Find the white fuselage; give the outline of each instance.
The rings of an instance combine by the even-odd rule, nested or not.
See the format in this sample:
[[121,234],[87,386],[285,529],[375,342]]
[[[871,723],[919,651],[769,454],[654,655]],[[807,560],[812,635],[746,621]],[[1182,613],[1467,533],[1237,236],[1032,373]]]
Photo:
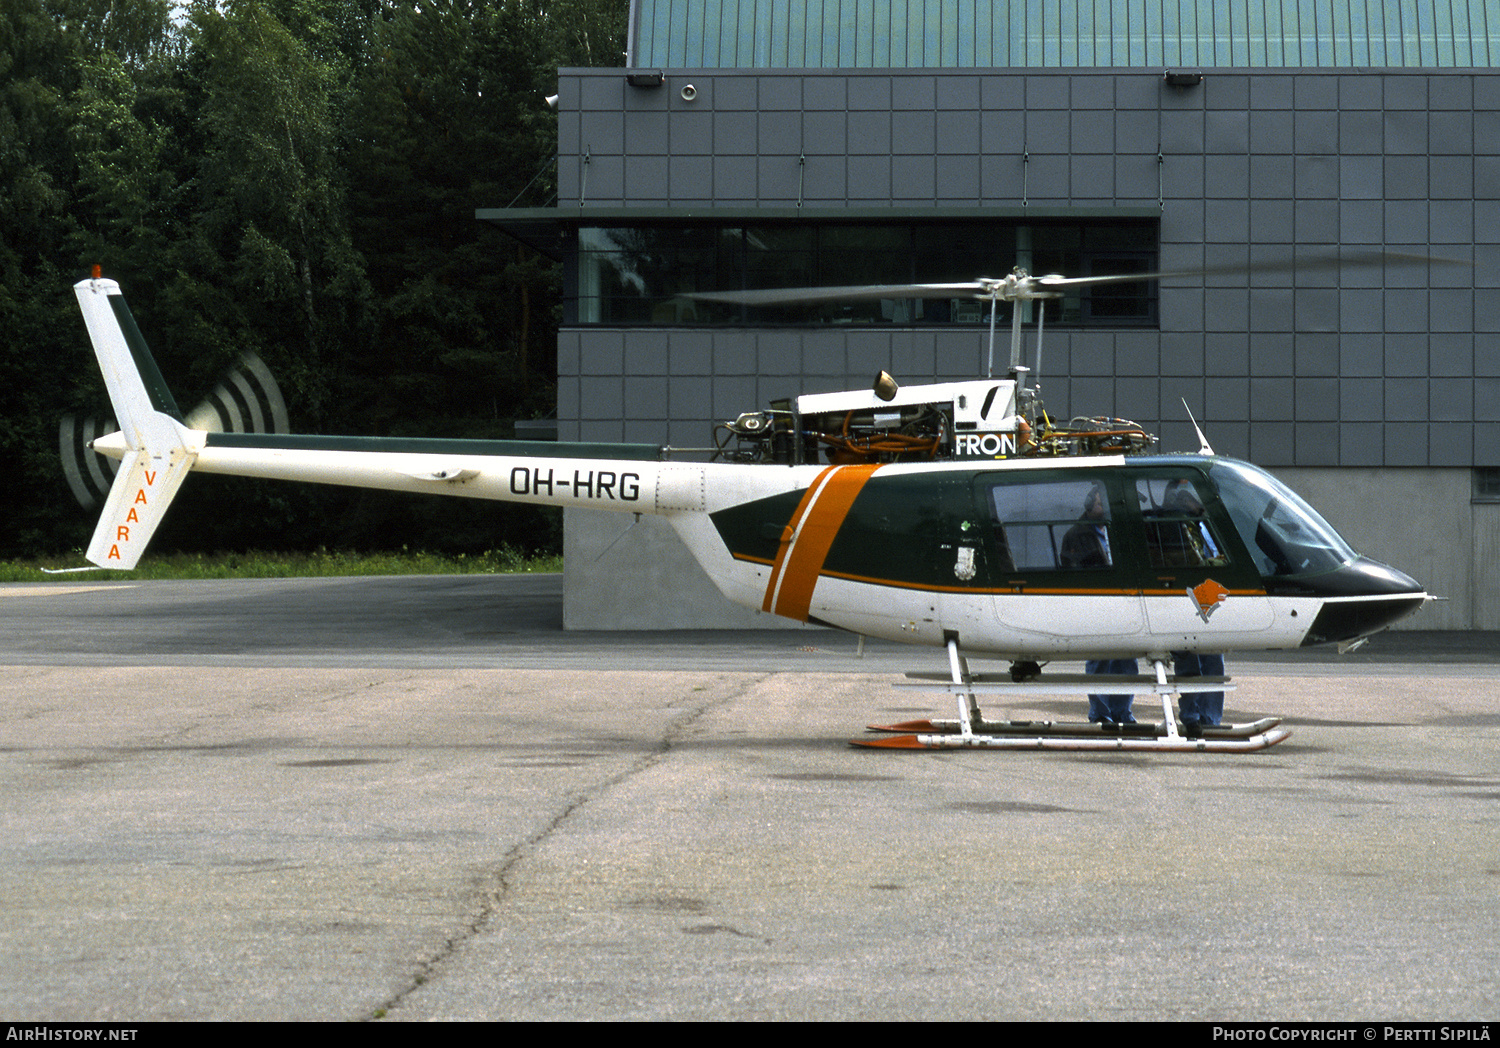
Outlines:
[[[1176,650],[1232,651],[1297,648],[1325,601],[1360,598],[1299,597],[1235,594],[1206,619],[1183,593],[1014,593],[868,581],[822,572],[820,562],[797,560],[798,544],[816,526],[837,529],[838,519],[820,519],[816,498],[785,539],[781,556],[767,563],[734,557],[714,526],[709,514],[750,501],[798,491],[813,492],[840,468],[815,465],[783,466],[411,452],[205,446],[198,450],[193,468],[203,472],[656,515],[667,518],[722,594],[736,603],[801,620],[817,621],[868,636],[924,646],[943,646],[946,634],[957,631],[968,651],[1037,658],[1070,656],[1125,657]],[[1015,461],[993,466],[1007,470],[1110,467],[1123,460],[1114,459]],[[880,476],[973,471],[971,463],[883,465]],[[119,453],[122,442],[97,441],[98,451]],[[784,594],[800,585],[806,600],[787,602]]]

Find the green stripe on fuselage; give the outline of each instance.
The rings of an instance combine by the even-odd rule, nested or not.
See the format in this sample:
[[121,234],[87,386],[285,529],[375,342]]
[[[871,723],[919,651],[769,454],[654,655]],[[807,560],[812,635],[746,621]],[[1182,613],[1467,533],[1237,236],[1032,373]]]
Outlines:
[[208,433],[207,447],[275,450],[470,455],[476,456],[655,461],[662,458],[662,448],[656,445],[399,437],[371,437],[288,434]]

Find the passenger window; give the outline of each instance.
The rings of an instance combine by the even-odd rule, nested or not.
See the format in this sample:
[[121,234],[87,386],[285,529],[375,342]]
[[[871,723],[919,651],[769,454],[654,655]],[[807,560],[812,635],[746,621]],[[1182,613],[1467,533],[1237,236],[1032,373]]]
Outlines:
[[1109,502],[1102,484],[1095,481],[1068,481],[1011,483],[998,485],[991,490],[991,505],[996,517],[995,531],[1001,571],[1077,570],[1110,568],[1113,563],[1113,539]]
[[1219,566],[1229,563],[1225,547],[1208,521],[1201,491],[1191,479],[1138,479],[1137,492],[1143,520],[1150,563],[1154,568]]

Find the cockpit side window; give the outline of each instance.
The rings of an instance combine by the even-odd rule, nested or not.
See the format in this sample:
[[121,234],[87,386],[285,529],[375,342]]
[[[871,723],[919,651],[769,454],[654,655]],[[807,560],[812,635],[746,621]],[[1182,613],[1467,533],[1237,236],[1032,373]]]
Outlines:
[[990,503],[996,519],[995,533],[1001,571],[1034,571],[1110,569],[1114,562],[1114,541],[1108,495],[1101,483],[1091,480],[1064,480],[1060,481],[1028,481],[999,484],[991,489]]
[[1207,516],[1203,494],[1193,480],[1185,478],[1141,478],[1136,481],[1137,494],[1144,526],[1149,562],[1153,568],[1222,566],[1229,562],[1226,546],[1214,530]]
[[1245,463],[1219,459],[1209,471],[1236,528],[1262,577],[1314,574],[1334,570],[1354,560],[1357,555],[1327,522],[1296,494],[1265,471]]

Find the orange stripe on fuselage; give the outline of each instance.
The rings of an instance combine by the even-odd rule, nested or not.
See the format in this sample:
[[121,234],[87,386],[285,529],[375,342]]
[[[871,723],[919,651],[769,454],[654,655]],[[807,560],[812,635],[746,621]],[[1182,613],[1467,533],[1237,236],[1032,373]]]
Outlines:
[[762,610],[801,621],[807,621],[813,591],[829,550],[854,501],[872,474],[880,467],[876,465],[834,466],[819,474],[798,505],[781,543],[767,587]]
[[829,467],[818,474],[814,481],[805,491],[788,523],[783,530],[763,601],[762,611],[771,612],[774,601],[774,597],[792,541],[805,513],[820,491],[823,484],[836,467]]

